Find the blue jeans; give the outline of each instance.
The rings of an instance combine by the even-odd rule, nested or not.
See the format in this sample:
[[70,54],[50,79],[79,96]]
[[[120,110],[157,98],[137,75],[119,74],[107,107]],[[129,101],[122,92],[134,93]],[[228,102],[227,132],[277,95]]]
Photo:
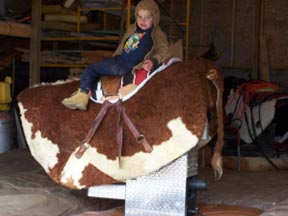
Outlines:
[[80,78],[80,87],[82,91],[88,92],[93,89],[93,88],[97,83],[102,76],[122,76],[130,72],[131,74],[131,69],[128,68],[124,62],[122,62],[116,55],[116,57],[98,62],[89,64],[86,68],[82,74]]

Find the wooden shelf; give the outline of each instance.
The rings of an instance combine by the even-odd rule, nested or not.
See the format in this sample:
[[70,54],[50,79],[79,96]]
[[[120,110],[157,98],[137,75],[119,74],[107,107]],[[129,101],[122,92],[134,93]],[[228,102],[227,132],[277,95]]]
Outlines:
[[116,8],[79,8],[80,11],[111,11],[109,10],[114,11],[112,10],[117,11],[122,10],[122,8],[118,7],[114,7]]
[[[46,41],[100,41],[98,42],[105,41],[119,41],[119,36],[110,35],[90,36],[89,35],[85,36],[81,35],[82,36],[41,36],[41,12],[42,0],[32,0],[32,36],[30,42],[30,46],[32,51],[30,57],[30,85],[36,84],[40,82],[40,68],[43,67],[76,68],[85,68],[88,64],[40,64],[40,58],[41,42]],[[101,7],[97,8],[92,7],[88,8],[81,7],[80,0],[77,9],[77,30],[76,34],[81,34],[80,29],[80,22],[81,12],[86,11],[97,11],[104,12],[104,19],[105,17],[105,12],[112,11],[122,11],[122,7],[115,7],[105,8]],[[125,11],[126,9],[126,29],[130,25],[131,13],[131,0],[127,0],[126,6]],[[106,23],[103,23],[105,28]]]
[[[40,35],[41,29],[41,10],[42,0],[32,0],[32,35],[30,45],[32,51],[30,57],[30,85],[36,84],[40,82],[40,67],[59,67],[84,68],[88,64],[40,64],[40,58],[41,42],[46,41],[96,41],[100,42],[119,41],[119,36],[113,35],[109,35],[105,34],[98,36],[90,36],[92,35],[83,36],[80,31],[80,22],[81,12],[88,11],[99,11],[104,13],[104,30],[106,22],[105,15],[108,11],[122,11],[122,7],[117,7],[105,8],[101,7],[97,8],[93,7],[81,7],[80,0],[77,9],[77,30],[76,35],[68,36],[46,36]],[[185,43],[184,50],[186,59],[188,58],[189,40],[189,30],[190,8],[190,0],[186,0],[186,20],[178,24],[186,27],[185,38]],[[131,14],[131,0],[127,0],[126,9],[126,28],[128,28],[130,24]]]
[[119,40],[119,37],[117,36],[90,36],[72,37],[56,37],[50,36],[48,37],[42,37],[41,40],[44,41],[115,41]]
[[64,64],[58,63],[60,64],[42,64],[39,66],[44,67],[50,67],[65,68],[84,68],[88,65],[86,64]]

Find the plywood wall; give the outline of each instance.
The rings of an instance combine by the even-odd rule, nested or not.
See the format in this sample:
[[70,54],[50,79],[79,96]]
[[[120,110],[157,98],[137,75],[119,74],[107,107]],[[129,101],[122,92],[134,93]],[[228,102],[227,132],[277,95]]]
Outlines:
[[265,0],[264,3],[264,8],[263,13],[264,17],[263,22],[263,31],[266,36],[269,50],[269,57],[270,63],[273,68],[286,69],[288,68],[288,0],[277,0],[273,1]]
[[[288,69],[288,1],[286,0],[198,0],[191,0],[190,48],[192,49],[198,46],[206,46],[213,42],[221,53],[218,63],[223,67],[242,68],[252,68],[254,63],[255,50],[259,42],[257,27],[266,38],[267,46],[268,62],[270,69]],[[177,1],[178,6],[185,5],[186,0]]]

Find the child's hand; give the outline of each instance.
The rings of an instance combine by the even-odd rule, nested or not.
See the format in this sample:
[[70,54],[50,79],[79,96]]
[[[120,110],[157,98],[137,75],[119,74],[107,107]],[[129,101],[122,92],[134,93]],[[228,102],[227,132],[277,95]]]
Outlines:
[[145,60],[142,65],[143,69],[145,69],[147,71],[151,71],[151,70],[153,67],[153,62],[150,60]]

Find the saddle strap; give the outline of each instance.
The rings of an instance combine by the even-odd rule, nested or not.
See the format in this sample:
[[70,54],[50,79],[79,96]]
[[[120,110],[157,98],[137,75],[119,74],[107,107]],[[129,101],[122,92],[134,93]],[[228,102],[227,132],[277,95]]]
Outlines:
[[85,153],[86,149],[90,147],[90,144],[89,144],[99,126],[106,114],[109,108],[110,108],[114,105],[113,104],[108,102],[109,101],[104,101],[104,102],[101,108],[92,125],[87,135],[83,141],[81,142],[82,144],[78,150],[75,154],[76,158],[80,159],[83,155]]
[[118,155],[118,159],[119,167],[121,167],[121,157],[122,153],[123,139],[123,119],[122,117],[123,109],[122,105],[117,102],[116,107],[117,113],[118,111],[118,115],[117,132],[117,145]]
[[[139,133],[139,132],[131,120],[128,116],[124,109],[122,104],[122,100],[118,100],[116,104],[116,109],[119,109],[121,112],[121,117],[124,121],[127,126],[134,137],[136,139],[137,143],[142,144],[146,152],[151,152],[152,150],[152,148],[146,139],[144,135]],[[118,112],[119,114],[119,111]]]
[[118,113],[118,117],[117,134],[118,157],[119,161],[119,167],[121,167],[121,157],[122,153],[123,137],[123,121],[129,129],[132,134],[136,140],[136,142],[142,144],[146,152],[151,152],[152,150],[152,148],[146,139],[144,135],[139,133],[139,132],[133,123],[128,116],[122,104],[122,100],[118,100],[115,104],[115,107]]
[[86,137],[81,143],[82,143],[80,147],[76,153],[75,154],[76,158],[80,159],[88,148],[90,147],[90,142],[99,126],[106,114],[109,108],[110,109],[113,105],[118,113],[117,132],[117,148],[119,163],[120,168],[121,166],[121,161],[120,159],[122,154],[123,136],[123,122],[126,122],[125,123],[136,140],[136,142],[142,144],[146,152],[151,152],[152,148],[146,139],[144,135],[139,133],[139,132],[133,123],[128,116],[123,107],[122,101],[120,98],[115,104],[111,103],[108,101],[104,101],[102,107],[94,121],[91,128],[88,133]]

